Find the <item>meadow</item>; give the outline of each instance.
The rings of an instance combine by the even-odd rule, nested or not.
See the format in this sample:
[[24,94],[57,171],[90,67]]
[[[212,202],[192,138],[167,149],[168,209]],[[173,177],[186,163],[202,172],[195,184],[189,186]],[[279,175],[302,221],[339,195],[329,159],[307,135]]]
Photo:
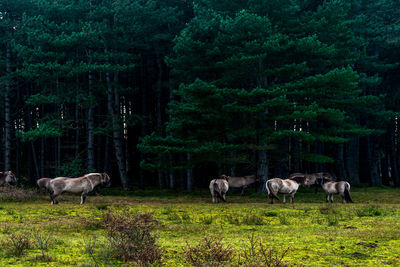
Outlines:
[[[301,188],[296,195],[294,204],[268,204],[266,196],[250,190],[242,197],[239,192],[229,192],[226,203],[212,204],[209,191],[203,190],[192,193],[154,190],[123,192],[116,189],[100,190],[101,196],[88,196],[86,205],[79,205],[79,196],[63,194],[59,199],[60,205],[50,205],[49,196],[32,193],[31,196],[13,201],[0,193],[0,266],[68,266],[137,265],[132,262],[99,255],[96,251],[103,248],[107,241],[105,231],[101,224],[105,213],[150,213],[159,222],[153,231],[157,238],[156,243],[161,248],[163,266],[188,266],[192,263],[185,257],[187,249],[202,243],[206,237],[222,244],[232,252],[232,259],[220,265],[239,265],[248,254],[252,245],[262,244],[270,254],[277,258],[282,258],[282,264],[293,266],[400,266],[400,190],[389,188],[352,188],[353,204],[340,204],[339,195],[335,197],[336,203],[326,204],[321,190],[316,194],[310,189]],[[17,253],[14,243],[18,240],[23,243],[25,238],[30,245]]]

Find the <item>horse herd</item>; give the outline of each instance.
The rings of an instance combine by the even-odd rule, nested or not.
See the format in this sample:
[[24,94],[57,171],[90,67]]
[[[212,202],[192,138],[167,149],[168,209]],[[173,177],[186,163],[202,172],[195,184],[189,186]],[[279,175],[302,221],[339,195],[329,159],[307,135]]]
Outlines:
[[[283,194],[283,203],[286,203],[286,195],[289,195],[290,199],[290,203],[293,203],[295,195],[300,185],[305,187],[309,187],[312,185],[316,185],[316,193],[319,185],[322,187],[326,194],[326,202],[333,202],[333,194],[340,194],[343,203],[349,202],[353,202],[350,193],[350,183],[343,181],[336,182],[336,177],[330,173],[324,172],[310,174],[296,173],[290,175],[287,179],[273,178],[266,181],[265,186],[268,195],[269,201],[272,205],[275,198],[280,201],[278,194],[279,193]],[[247,187],[253,183],[262,181],[254,176],[234,177],[225,175],[221,175],[221,177],[216,179],[211,180],[209,187],[211,194],[213,203],[218,203],[219,198],[226,203],[226,194],[229,188],[242,188],[242,195]]]
[[[291,175],[286,179],[275,178],[267,180],[265,185],[271,205],[275,199],[280,200],[278,193],[283,194],[283,203],[286,203],[286,195],[290,196],[290,203],[293,203],[294,197],[300,185],[307,187],[315,185],[317,189],[320,184],[326,194],[326,202],[333,201],[333,194],[340,194],[343,203],[349,202],[353,202],[350,195],[350,183],[343,181],[335,182],[336,178],[333,174],[325,172],[311,174],[295,173]],[[78,178],[62,177],[58,177],[53,179],[47,178],[42,178],[36,181],[39,189],[45,189],[49,192],[51,200],[51,204],[58,204],[56,197],[65,192],[77,193],[81,193],[81,200],[80,204],[84,204],[88,193],[95,190],[96,187],[102,185],[108,187],[110,186],[110,176],[106,173],[90,173]],[[218,198],[226,203],[226,194],[229,188],[242,188],[242,196],[246,188],[250,185],[262,180],[253,175],[241,177],[235,177],[224,175],[220,177],[211,181],[209,187],[212,197],[212,203],[218,203]],[[0,172],[0,186],[7,184],[17,186],[17,177],[10,171]]]

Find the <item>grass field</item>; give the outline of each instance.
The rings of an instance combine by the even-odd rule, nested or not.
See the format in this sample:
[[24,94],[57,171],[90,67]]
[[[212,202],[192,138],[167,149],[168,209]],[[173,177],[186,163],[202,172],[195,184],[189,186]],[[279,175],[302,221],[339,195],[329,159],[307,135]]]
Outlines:
[[[43,195],[19,202],[4,201],[0,203],[0,266],[10,265],[23,266],[65,266],[69,265],[94,266],[94,260],[84,251],[85,245],[95,238],[104,240],[104,231],[99,225],[104,212],[114,211],[119,212],[127,208],[132,212],[149,212],[162,223],[155,230],[159,238],[157,242],[163,250],[163,260],[166,266],[189,266],[184,260],[183,251],[187,244],[194,245],[203,240],[204,236],[211,236],[236,250],[235,258],[249,246],[249,237],[253,236],[279,256],[287,249],[283,259],[288,265],[307,266],[400,266],[400,190],[385,188],[352,189],[353,204],[340,205],[338,195],[335,199],[338,203],[330,204],[324,203],[324,195],[321,191],[315,195],[312,189],[302,189],[297,193],[294,204],[268,204],[265,195],[248,192],[248,196],[240,197],[239,192],[228,194],[228,203],[212,204],[208,191],[200,191],[193,194],[164,191],[135,191],[127,193],[123,196],[115,196],[121,192],[116,190],[100,191],[105,196],[89,196],[85,205],[79,205],[79,196],[69,195],[60,196],[60,205],[51,205],[48,197]],[[31,238],[32,245],[18,256],[10,250],[13,236],[16,232],[23,233]],[[37,235],[48,236],[49,241],[47,261],[40,257],[42,253],[35,241]],[[110,265],[127,264],[113,259]],[[228,264],[234,266],[234,260]]]

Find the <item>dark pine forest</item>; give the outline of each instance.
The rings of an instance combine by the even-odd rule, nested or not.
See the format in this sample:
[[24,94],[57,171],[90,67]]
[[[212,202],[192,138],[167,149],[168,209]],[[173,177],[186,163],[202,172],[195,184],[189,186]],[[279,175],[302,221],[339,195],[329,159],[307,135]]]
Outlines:
[[193,0],[0,0],[0,170],[13,170],[23,184],[33,185],[39,177],[78,176],[93,171],[110,173],[114,184],[126,189],[151,187],[190,190],[208,185],[209,180],[223,173],[236,176],[256,174],[263,178],[286,177],[291,173],[328,171],[353,185],[400,186],[400,131],[399,127],[400,95],[400,2],[396,0]]

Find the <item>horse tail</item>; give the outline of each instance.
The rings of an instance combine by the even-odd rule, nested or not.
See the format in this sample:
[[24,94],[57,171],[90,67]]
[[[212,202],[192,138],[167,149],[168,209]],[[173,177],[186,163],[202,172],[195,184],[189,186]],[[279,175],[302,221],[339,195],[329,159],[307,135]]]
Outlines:
[[266,188],[269,196],[271,196],[276,199],[280,201],[280,199],[272,189],[270,184],[268,180],[266,183]]
[[353,201],[350,195],[350,187],[349,183],[346,183],[345,186],[344,190],[344,194],[346,201],[351,202],[349,203],[353,203]]
[[214,191],[217,195],[217,197],[225,202],[227,201],[222,197],[219,186],[217,182],[214,182],[213,187],[214,187]]

